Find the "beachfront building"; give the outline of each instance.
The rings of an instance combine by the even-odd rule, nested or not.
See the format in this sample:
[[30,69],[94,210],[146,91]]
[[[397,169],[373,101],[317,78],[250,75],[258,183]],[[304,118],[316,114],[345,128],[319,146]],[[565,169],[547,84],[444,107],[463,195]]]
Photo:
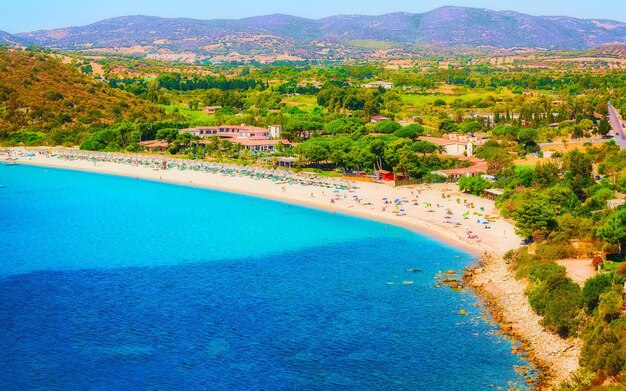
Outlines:
[[435,171],[432,173],[439,175],[452,179],[457,180],[463,177],[467,177],[480,176],[487,174],[488,168],[488,163],[484,160],[473,157],[463,159],[459,157],[460,160],[465,160],[469,161],[470,165],[469,167],[450,169]]
[[282,130],[282,126],[280,125],[271,125],[269,126],[270,138],[275,139],[279,139],[281,136]]
[[473,146],[471,142],[463,142],[452,140],[445,138],[423,136],[418,138],[418,140],[423,141],[429,142],[436,145],[444,148],[444,154],[452,156],[473,156]]
[[278,125],[272,126],[268,129],[252,126],[243,125],[225,125],[209,127],[198,127],[179,130],[179,133],[189,133],[202,138],[206,138],[216,136],[222,138],[239,145],[248,150],[254,152],[266,152],[270,153],[275,152],[279,144],[288,147],[292,145],[288,140],[279,139],[282,128]]
[[276,151],[278,143],[284,146],[292,146],[288,140],[281,140],[271,139],[267,140],[251,139],[237,139],[232,141],[239,144],[246,149],[253,152],[265,152],[272,153]]
[[501,189],[488,189],[483,192],[483,193],[485,197],[486,198],[490,200],[495,201],[496,199],[504,194],[504,191]]
[[179,133],[190,133],[193,135],[200,137],[206,137],[217,136],[223,138],[249,138],[270,139],[270,130],[261,127],[249,126],[243,124],[241,125],[224,125],[208,127],[199,127],[183,129],[179,130]]
[[377,181],[378,180],[385,181],[394,181],[395,179],[395,174],[392,172],[385,170],[379,170],[375,173]]
[[137,144],[151,151],[152,151],[156,150],[160,152],[166,152],[169,145],[166,140],[151,140],[147,141],[142,141]]
[[423,136],[418,138],[417,140],[426,141],[444,148],[444,154],[452,156],[461,156],[472,157],[474,153],[474,147],[477,146],[483,145],[485,141],[481,136],[474,136],[451,133],[443,137],[435,137]]

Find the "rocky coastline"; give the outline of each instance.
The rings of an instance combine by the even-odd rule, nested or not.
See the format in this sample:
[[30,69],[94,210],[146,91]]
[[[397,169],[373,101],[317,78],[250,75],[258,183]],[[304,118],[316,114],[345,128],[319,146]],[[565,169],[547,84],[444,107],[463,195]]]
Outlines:
[[514,348],[514,353],[522,353],[528,356],[529,361],[536,365],[540,375],[536,378],[528,377],[527,383],[532,384],[535,390],[551,390],[572,377],[579,367],[578,361],[582,345],[581,339],[571,338],[566,340],[547,330],[541,324],[541,317],[533,311],[528,301],[525,291],[528,284],[522,280],[516,280],[510,267],[503,259],[487,253],[479,259],[478,265],[467,268],[463,277],[464,286],[471,289],[481,298],[494,321],[500,325],[500,331],[503,335],[508,336],[521,343],[521,348]]

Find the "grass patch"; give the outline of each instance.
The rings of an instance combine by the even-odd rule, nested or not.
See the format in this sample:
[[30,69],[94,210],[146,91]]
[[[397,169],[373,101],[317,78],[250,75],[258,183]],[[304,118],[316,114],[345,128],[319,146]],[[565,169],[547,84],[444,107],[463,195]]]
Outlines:
[[367,49],[383,49],[381,50],[391,49],[396,47],[399,45],[396,43],[387,41],[371,40],[353,40],[348,42],[348,44],[354,47],[362,48]]
[[282,100],[286,105],[291,106],[297,106],[303,109],[305,109],[300,106],[305,106],[305,108],[312,108],[317,106],[317,97],[312,95],[297,95],[293,96],[284,97]]
[[213,122],[214,115],[209,115],[205,113],[201,110],[194,110],[190,109],[186,106],[178,105],[180,106],[164,105],[160,105],[161,108],[165,110],[168,115],[173,113],[174,109],[178,109],[178,113],[188,120],[189,120],[191,125],[207,125]]

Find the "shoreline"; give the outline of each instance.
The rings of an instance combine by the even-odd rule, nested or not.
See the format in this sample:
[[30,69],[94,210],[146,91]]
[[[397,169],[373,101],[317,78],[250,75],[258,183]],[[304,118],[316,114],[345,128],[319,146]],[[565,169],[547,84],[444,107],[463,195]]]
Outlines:
[[506,261],[488,256],[481,258],[479,265],[472,268],[467,268],[463,278],[468,288],[474,291],[494,320],[500,327],[499,331],[502,335],[511,337],[521,343],[520,351],[526,354],[529,361],[536,365],[539,372],[535,386],[540,390],[550,390],[554,389],[563,382],[569,380],[579,367],[578,362],[582,347],[582,341],[578,338],[570,338],[566,340],[546,330],[541,324],[541,317],[532,310],[525,292],[528,286],[528,281],[516,280]]
[[[15,162],[28,165],[82,171],[135,178],[198,188],[204,188],[231,193],[263,198],[277,201],[371,220],[404,228],[416,233],[429,236],[442,242],[464,250],[474,256],[490,253],[501,256],[508,250],[517,248],[522,239],[514,234],[514,226],[500,217],[490,221],[490,229],[484,229],[482,224],[478,224],[472,219],[489,214],[496,214],[494,203],[488,200],[460,192],[456,184],[438,184],[395,188],[387,184],[360,182],[348,182],[357,190],[343,191],[338,194],[344,198],[335,202],[339,195],[315,186],[303,187],[287,184],[284,193],[277,184],[242,177],[222,176],[193,171],[183,171],[172,169],[155,171],[144,167],[108,162],[97,162],[97,164],[83,160],[65,160],[37,155],[32,157],[21,157]],[[384,204],[381,198],[400,199],[406,202],[398,207],[405,211],[405,215],[396,215],[393,210],[394,204]],[[456,200],[462,198],[477,206],[471,211],[480,214],[464,220],[461,215],[471,209]],[[357,194],[363,200],[369,200],[372,205],[364,205],[348,199]],[[130,158],[143,158],[143,155],[124,154]],[[419,205],[405,203],[410,199],[417,200]],[[477,239],[468,239],[468,230],[475,235]],[[443,201],[441,193],[445,193],[451,197]],[[448,210],[452,212],[451,217],[445,216]],[[176,159],[168,159],[178,163],[185,163]],[[429,210],[422,205],[429,202]],[[22,148],[11,151],[26,151]],[[481,206],[485,211],[478,213]],[[41,151],[45,149],[28,149]]]
[[[483,210],[485,214],[494,214],[495,202],[459,192],[456,184],[431,185],[396,188],[383,184],[348,182],[356,189],[339,191],[317,186],[303,186],[291,184],[279,185],[268,180],[247,177],[181,170],[180,165],[192,162],[175,159],[166,159],[179,164],[178,169],[157,170],[152,167],[144,167],[107,161],[67,160],[45,155],[44,151],[74,153],[81,154],[79,150],[43,149],[27,149],[36,152],[35,156],[21,157],[17,160],[18,164],[82,171],[127,177],[246,195],[362,218],[401,227],[461,249],[481,259],[483,264],[466,272],[466,286],[479,297],[504,335],[511,336],[523,344],[521,351],[527,354],[528,360],[538,367],[539,373],[535,386],[539,389],[550,389],[569,377],[578,367],[579,344],[576,339],[573,345],[546,331],[539,323],[540,317],[533,312],[524,293],[524,282],[515,280],[512,272],[501,258],[505,251],[519,247],[521,239],[514,234],[514,227],[508,222],[500,218],[491,220],[490,229],[485,229],[482,224],[474,223],[475,216],[461,220],[462,212],[470,210]],[[382,198],[410,200],[414,197],[420,202],[400,204],[407,213],[401,214],[385,210],[393,207]],[[465,229],[458,225],[452,225],[446,214],[451,213],[466,225]],[[465,231],[475,232],[481,240],[463,239]],[[153,158],[141,155],[122,154],[129,159],[148,159]],[[348,195],[359,197],[359,202],[349,199]],[[10,152],[24,152],[25,148],[17,148]],[[370,205],[362,204],[360,200],[369,200]],[[422,204],[437,204],[436,208]],[[334,184],[340,184],[335,180],[328,180]],[[461,203],[459,198],[464,198],[467,202]]]

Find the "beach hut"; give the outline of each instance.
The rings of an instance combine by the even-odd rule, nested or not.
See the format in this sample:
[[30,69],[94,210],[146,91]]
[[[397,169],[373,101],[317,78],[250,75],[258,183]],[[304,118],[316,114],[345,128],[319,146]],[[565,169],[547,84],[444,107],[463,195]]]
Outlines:
[[393,181],[395,180],[395,176],[393,172],[388,171],[384,170],[379,170],[378,173],[379,180],[386,181]]
[[488,189],[484,191],[484,196],[488,199],[494,201],[500,196],[504,194],[504,191],[499,189]]

